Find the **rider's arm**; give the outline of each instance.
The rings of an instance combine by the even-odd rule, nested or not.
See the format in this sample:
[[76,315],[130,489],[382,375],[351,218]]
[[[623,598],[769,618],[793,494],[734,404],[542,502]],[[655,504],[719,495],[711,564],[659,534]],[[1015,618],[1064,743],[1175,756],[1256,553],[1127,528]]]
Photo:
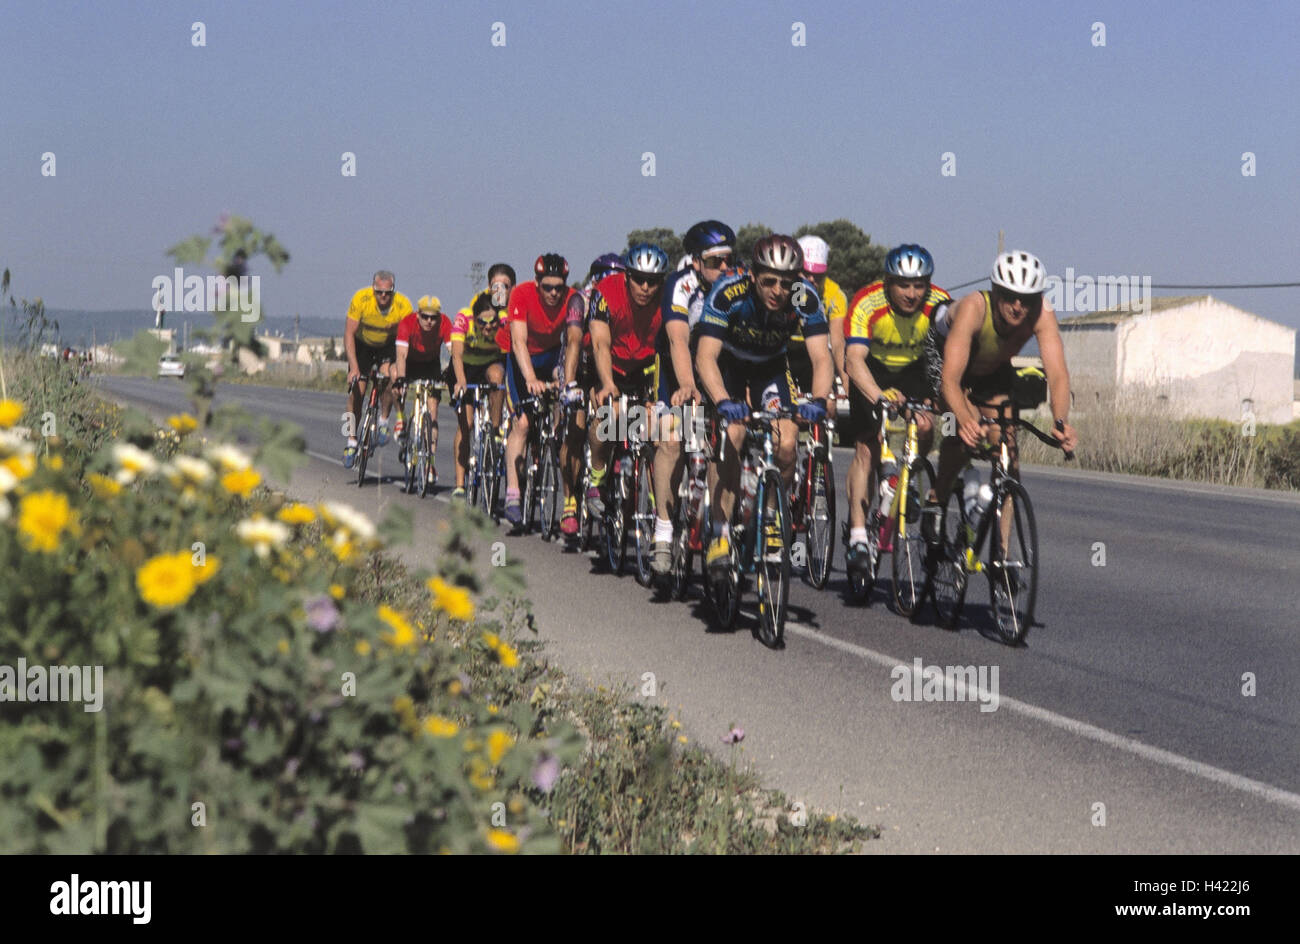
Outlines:
[[830,344],[835,374],[840,377],[847,392],[849,380],[846,365],[846,355],[845,318],[842,314],[829,320]]
[[359,372],[356,350],[356,336],[361,323],[357,320],[348,317],[345,322],[344,345],[350,373]]
[[869,350],[868,345],[860,343],[849,343],[846,349],[846,370],[852,384],[858,388],[868,402],[875,403],[880,399],[882,391],[876,382],[867,365],[866,361]]
[[830,397],[834,373],[832,353],[828,345],[824,344],[824,336],[820,334],[813,334],[808,337],[806,347],[812,367],[812,398],[825,401]]
[[398,378],[405,378],[406,374],[406,365],[409,349],[408,343],[398,342],[396,345],[396,357],[395,376]]
[[1055,314],[1049,302],[1045,298],[1035,329],[1035,335],[1048,381],[1052,411],[1055,419],[1064,422],[1068,419],[1070,404],[1070,382],[1063,344]]
[[569,324],[566,328],[566,334],[564,366],[565,385],[576,382],[583,332],[581,325]]
[[458,385],[462,387],[467,385],[463,359],[464,344],[464,340],[453,340],[450,345],[452,366]]
[[705,335],[701,337],[698,343],[695,363],[697,375],[704,391],[716,405],[729,398],[718,364],[718,357],[724,347],[722,338]]
[[694,378],[689,347],[690,339],[690,327],[687,321],[674,319],[666,321],[664,326],[669,340],[670,356],[679,387],[694,386]]
[[589,326],[597,375],[602,389],[609,389],[615,387],[612,371],[610,327],[607,322],[593,319]]
[[536,378],[532,366],[531,356],[528,351],[528,326],[526,320],[515,318],[510,323],[510,330],[513,353],[517,368],[527,383],[535,382]]

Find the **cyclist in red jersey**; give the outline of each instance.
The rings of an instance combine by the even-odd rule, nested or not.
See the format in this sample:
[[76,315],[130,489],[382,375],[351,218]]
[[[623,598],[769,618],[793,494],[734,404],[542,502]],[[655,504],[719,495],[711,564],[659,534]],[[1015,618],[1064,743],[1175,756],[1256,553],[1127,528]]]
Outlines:
[[[450,343],[452,327],[451,321],[442,313],[439,298],[425,295],[419,299],[417,311],[405,317],[398,323],[395,346],[396,352],[396,384],[400,394],[395,432],[400,441],[405,439],[406,427],[404,418],[405,386],[408,380],[423,380],[438,381],[443,379],[440,354],[442,345]],[[432,419],[431,426],[432,447],[436,454],[438,434],[437,408],[440,402],[440,390],[430,389],[426,405]],[[430,469],[430,484],[437,482],[436,470]]]
[[609,276],[598,283],[594,292],[588,321],[590,329],[599,388],[592,391],[592,399],[601,411],[600,422],[589,424],[588,439],[591,449],[591,484],[586,497],[589,510],[595,515],[603,514],[604,504],[601,494],[609,453],[616,438],[608,433],[618,419],[617,400],[623,392],[637,392],[645,397],[647,410],[652,406],[658,387],[656,341],[662,324],[661,295],[669,264],[668,256],[659,247],[643,243],[629,248],[625,258],[626,272]]
[[582,324],[583,308],[581,298],[565,281],[569,271],[567,261],[558,254],[548,253],[538,257],[534,265],[535,281],[520,284],[511,293],[509,305],[509,322],[511,349],[507,359],[507,390],[513,422],[506,446],[507,485],[505,518],[516,527],[522,523],[519,483],[522,457],[531,419],[521,403],[527,397],[541,393],[553,383],[559,366],[563,338],[570,323]]

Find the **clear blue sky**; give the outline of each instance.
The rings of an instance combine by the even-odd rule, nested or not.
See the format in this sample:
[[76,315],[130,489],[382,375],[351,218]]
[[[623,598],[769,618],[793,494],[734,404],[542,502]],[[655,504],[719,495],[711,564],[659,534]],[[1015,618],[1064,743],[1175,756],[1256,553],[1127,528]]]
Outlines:
[[[1300,3],[1088,3],[606,3],[31,3],[6,5],[0,155],[0,263],[13,271],[15,292],[57,307],[149,310],[153,277],[171,271],[162,250],[232,211],[274,232],[294,256],[281,277],[258,265],[267,313],[337,316],[377,267],[396,270],[399,290],[464,304],[471,261],[508,261],[524,272],[539,251],[560,250],[578,270],[600,252],[622,248],[629,229],[666,224],[679,231],[706,216],[791,230],[802,223],[849,217],[882,243],[922,241],[937,257],[939,285],[986,276],[1001,227],[1009,245],[1038,253],[1053,273],[1150,275],[1155,282],[1300,282]],[[1213,293],[1267,317],[1300,327],[1300,288]],[[56,154],[57,177],[41,177],[41,154]],[[1256,153],[1257,177],[1241,176],[1243,151]],[[955,153],[957,177],[941,177],[941,154]],[[345,150],[357,155],[357,177],[339,173]],[[206,48],[191,46],[192,22],[206,24]],[[656,177],[641,176],[643,151],[656,154]],[[506,23],[506,46],[490,45],[495,21]],[[806,24],[806,47],[790,43],[795,20]],[[1091,45],[1095,21],[1105,23],[1106,47]]]

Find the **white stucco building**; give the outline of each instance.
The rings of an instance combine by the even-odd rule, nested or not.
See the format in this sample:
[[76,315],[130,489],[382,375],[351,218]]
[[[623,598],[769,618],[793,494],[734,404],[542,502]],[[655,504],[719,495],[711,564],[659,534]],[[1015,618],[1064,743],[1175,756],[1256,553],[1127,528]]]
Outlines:
[[1154,398],[1181,415],[1211,417],[1238,421],[1248,409],[1260,423],[1289,423],[1293,417],[1295,349],[1296,331],[1208,296],[1150,298],[1149,311],[1109,310],[1060,320],[1076,408],[1086,411],[1090,405],[1114,396]]

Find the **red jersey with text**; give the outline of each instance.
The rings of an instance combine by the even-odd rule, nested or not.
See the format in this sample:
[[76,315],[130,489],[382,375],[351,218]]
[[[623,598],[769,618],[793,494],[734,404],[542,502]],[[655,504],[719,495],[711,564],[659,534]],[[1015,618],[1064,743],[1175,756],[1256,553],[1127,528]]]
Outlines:
[[557,349],[562,343],[566,326],[570,323],[581,324],[583,313],[582,299],[576,291],[567,287],[562,297],[563,301],[554,308],[543,306],[537,282],[525,282],[515,287],[510,296],[508,311],[508,322],[525,321],[528,327],[528,350],[531,356]]
[[611,356],[614,364],[625,365],[643,363],[656,355],[655,341],[662,324],[661,306],[656,300],[641,313],[635,312],[627,289],[626,276],[622,273],[615,273],[598,282],[592,294],[590,320],[608,322],[611,336]]

